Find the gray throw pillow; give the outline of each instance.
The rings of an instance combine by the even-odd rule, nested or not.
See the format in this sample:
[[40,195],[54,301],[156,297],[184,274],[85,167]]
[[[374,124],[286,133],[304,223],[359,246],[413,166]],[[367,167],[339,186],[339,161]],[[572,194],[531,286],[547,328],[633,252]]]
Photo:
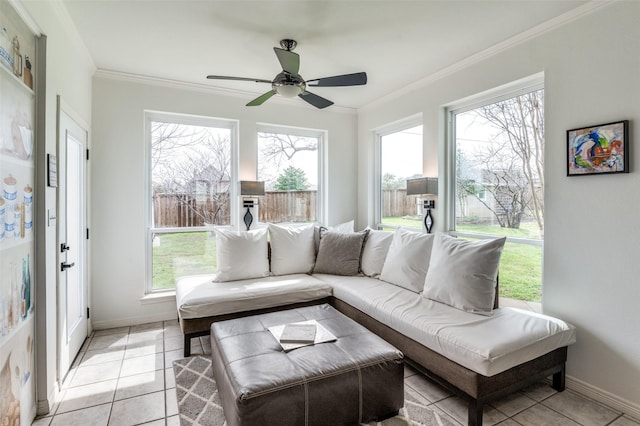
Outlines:
[[464,311],[486,315],[492,315],[499,264],[506,238],[500,238],[488,240],[471,241],[455,238],[445,234],[438,233],[434,242],[429,268],[426,275],[423,294],[425,298],[441,302]]
[[348,276],[358,275],[360,271],[360,260],[364,241],[367,235],[368,231],[355,232],[351,233],[342,233],[321,229],[320,232],[321,237],[315,267],[313,272]]

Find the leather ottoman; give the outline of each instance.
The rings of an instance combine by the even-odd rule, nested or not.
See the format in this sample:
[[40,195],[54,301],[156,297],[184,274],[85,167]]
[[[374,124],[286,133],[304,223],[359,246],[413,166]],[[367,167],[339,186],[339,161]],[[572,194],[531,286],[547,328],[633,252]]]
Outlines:
[[[404,403],[404,369],[403,354],[391,345],[328,305],[320,305],[258,315],[213,323],[211,329],[212,362],[213,370],[227,425],[334,425],[357,424],[395,416]],[[268,327],[314,319],[336,337],[336,341],[306,346],[285,353]]]

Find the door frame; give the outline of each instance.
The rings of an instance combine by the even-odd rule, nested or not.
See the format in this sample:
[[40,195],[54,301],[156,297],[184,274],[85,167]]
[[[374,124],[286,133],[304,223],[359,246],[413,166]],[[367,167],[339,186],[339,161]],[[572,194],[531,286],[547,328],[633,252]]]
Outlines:
[[[64,260],[60,250],[61,244],[66,236],[61,236],[61,224],[63,203],[60,186],[56,192],[56,214],[57,218],[56,241],[56,303],[57,307],[56,312],[57,321],[56,328],[56,379],[61,387],[64,376],[61,371],[62,330],[62,322],[66,320],[66,313],[60,312],[58,302],[61,295],[61,287],[63,283],[61,277],[60,264]],[[61,120],[63,113],[85,132],[85,137],[83,149],[87,152],[89,144],[89,125],[77,115],[58,95],[57,97],[56,122],[58,166],[58,180],[60,181],[61,174],[67,171],[60,166],[66,164],[61,157],[63,144],[66,144],[66,135],[62,134],[63,130]],[[80,278],[84,285],[84,303],[86,307],[90,308],[90,291],[88,283],[89,270],[88,239],[86,234],[82,241],[82,246],[79,250],[78,255],[83,264]],[[86,155],[83,167],[83,181],[81,190],[83,194],[83,216],[84,228],[88,230],[88,175],[88,163]],[[92,331],[91,322],[87,315],[87,323],[86,336],[90,335]],[[71,365],[74,360],[70,360]]]

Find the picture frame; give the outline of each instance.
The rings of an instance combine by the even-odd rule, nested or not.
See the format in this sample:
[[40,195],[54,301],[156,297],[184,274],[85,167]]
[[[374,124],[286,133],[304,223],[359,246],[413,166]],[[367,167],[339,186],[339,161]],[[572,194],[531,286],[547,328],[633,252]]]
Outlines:
[[623,120],[614,122],[567,130],[567,176],[579,176],[599,174],[629,173],[629,120]]

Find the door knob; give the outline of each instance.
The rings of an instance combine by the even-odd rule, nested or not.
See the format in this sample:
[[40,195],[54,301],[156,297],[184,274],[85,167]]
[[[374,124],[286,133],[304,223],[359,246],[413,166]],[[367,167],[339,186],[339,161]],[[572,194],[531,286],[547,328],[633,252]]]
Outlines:
[[60,250],[63,254],[66,250],[67,252],[70,248],[66,243],[62,243],[61,246]]
[[70,263],[62,262],[61,265],[61,271],[65,271],[65,270],[70,268],[74,266],[75,263],[74,262]]

